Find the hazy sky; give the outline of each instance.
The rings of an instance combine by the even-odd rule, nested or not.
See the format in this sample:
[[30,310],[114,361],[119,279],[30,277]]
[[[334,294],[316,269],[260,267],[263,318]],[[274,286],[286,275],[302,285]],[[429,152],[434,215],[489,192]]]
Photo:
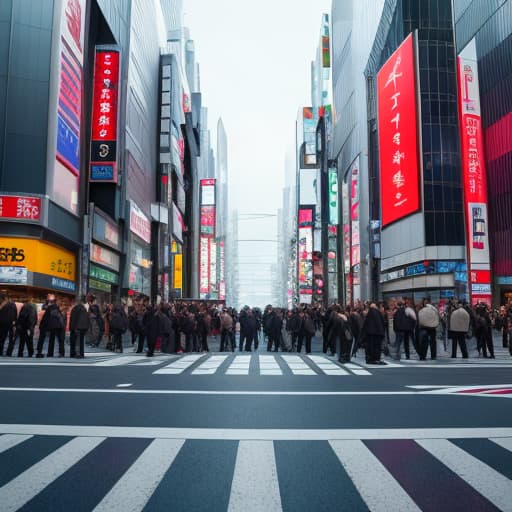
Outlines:
[[[331,0],[184,0],[185,22],[195,43],[196,57],[200,65],[201,85],[204,106],[208,107],[209,127],[214,135],[217,118],[222,117],[228,138],[228,153],[230,208],[237,208],[240,213],[276,213],[281,204],[286,148],[294,143],[296,118],[299,107],[310,104],[310,63],[315,57],[320,35],[321,13],[330,11]],[[275,243],[267,242],[258,243],[240,242],[240,283],[242,292],[247,288],[270,294],[270,284],[267,261],[276,261]],[[240,221],[240,238],[276,239],[276,217],[265,221]],[[261,270],[264,274],[254,285],[254,274]],[[245,262],[261,262],[259,270]]]

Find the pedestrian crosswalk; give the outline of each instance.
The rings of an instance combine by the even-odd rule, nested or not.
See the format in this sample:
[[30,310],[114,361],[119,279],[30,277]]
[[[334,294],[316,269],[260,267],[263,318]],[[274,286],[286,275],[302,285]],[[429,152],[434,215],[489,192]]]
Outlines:
[[486,434],[480,429],[448,429],[454,437],[440,437],[438,429],[417,429],[409,436],[406,431],[373,430],[359,431],[331,430],[327,431],[231,430],[221,432],[214,430],[133,428],[26,425],[0,425],[0,507],[1,511],[80,510],[135,512],[145,510],[275,511],[348,510],[395,511],[512,510],[512,429],[487,430]]
[[[355,363],[339,364],[334,360],[322,355],[309,355],[303,356],[296,354],[225,355],[221,354],[187,354],[160,367],[152,373],[156,375],[211,375],[218,374],[244,376],[254,375],[267,376],[282,376],[286,375],[299,376],[316,376],[320,375],[329,376],[368,376],[373,375],[367,369]],[[95,365],[104,366],[109,362],[102,362]],[[130,364],[129,360],[123,364]],[[133,364],[137,364],[136,360]]]

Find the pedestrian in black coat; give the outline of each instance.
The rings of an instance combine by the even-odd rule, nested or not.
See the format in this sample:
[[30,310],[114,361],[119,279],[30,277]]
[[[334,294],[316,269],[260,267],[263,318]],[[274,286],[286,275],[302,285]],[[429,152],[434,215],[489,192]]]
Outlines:
[[[65,318],[56,302],[56,301],[53,297],[49,302],[40,323],[40,329],[44,332],[49,332],[49,339],[47,357],[53,357],[56,338],[58,342],[59,352],[59,357],[65,357],[64,336]],[[43,357],[42,352],[44,342],[44,338],[40,338],[37,347],[37,357]]]
[[[69,330],[70,328],[70,357],[77,358],[84,358],[85,335],[89,328],[89,318],[87,310],[82,302],[78,302],[71,310]],[[76,346],[77,336],[79,339],[79,354],[76,353]]]
[[28,356],[32,357],[34,350],[33,341],[34,329],[37,323],[37,310],[35,305],[29,300],[22,306],[17,322],[17,329],[19,333],[20,339],[18,351],[18,357],[23,357],[24,347],[27,346]]
[[123,351],[122,335],[127,331],[128,325],[128,318],[122,304],[114,304],[110,316],[109,329],[112,336],[114,351],[118,350],[121,354]]
[[363,324],[364,339],[366,344],[366,362],[369,364],[386,364],[380,360],[381,354],[381,345],[385,335],[385,326],[383,317],[376,304],[372,302],[369,308]]

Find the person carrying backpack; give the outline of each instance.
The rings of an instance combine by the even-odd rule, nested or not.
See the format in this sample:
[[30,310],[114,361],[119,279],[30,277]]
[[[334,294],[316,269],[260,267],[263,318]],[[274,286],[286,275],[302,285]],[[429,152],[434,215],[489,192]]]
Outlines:
[[[41,331],[49,333],[49,337],[47,357],[53,357],[54,353],[55,341],[57,337],[59,352],[59,357],[65,357],[64,338],[65,321],[64,316],[61,311],[54,296],[52,296],[48,301],[48,305],[42,318],[40,324]],[[37,348],[37,353],[36,357],[45,357],[42,353],[43,346],[45,339],[40,337]]]
[[122,335],[127,331],[128,327],[128,319],[126,313],[122,304],[115,304],[112,309],[110,320],[110,331],[112,335],[113,341],[113,345],[114,351],[118,351],[122,354],[123,350]]
[[[90,326],[88,313],[84,305],[80,300],[73,307],[71,311],[69,328],[70,330],[70,358],[84,358],[85,335]],[[79,339],[79,351],[77,355],[76,351],[76,346],[77,336]]]

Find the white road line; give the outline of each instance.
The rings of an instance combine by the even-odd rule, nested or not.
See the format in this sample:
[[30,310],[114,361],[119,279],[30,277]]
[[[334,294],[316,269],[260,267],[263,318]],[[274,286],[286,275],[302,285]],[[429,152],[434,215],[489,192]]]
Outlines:
[[5,434],[5,435],[0,436],[0,453],[1,453],[33,437],[32,435]]
[[503,448],[512,452],[512,438],[490,438],[491,441],[497,444]]
[[259,358],[260,375],[282,375],[282,371],[274,356],[268,355],[260,355]]
[[250,366],[251,356],[235,356],[232,363],[227,369],[226,374],[231,375],[248,375]]
[[273,443],[269,441],[240,441],[238,448],[228,508],[228,512],[256,512],[263,511],[270,512],[282,510]]
[[227,356],[212,356],[208,358],[202,364],[192,371],[192,374],[197,375],[210,375],[216,373],[218,369],[221,365],[227,358]]
[[355,370],[351,370],[353,374],[362,376],[363,375],[372,375],[370,372],[364,369],[353,369]]
[[375,439],[379,440],[398,439],[424,439],[493,438],[512,438],[512,427],[454,428],[412,429],[408,428],[400,429],[235,429],[219,428],[213,429],[189,428],[105,426],[49,425],[22,424],[0,424],[0,433],[12,433],[32,435],[43,435],[66,436],[145,438],[235,440],[306,440],[315,441],[353,439]]
[[372,452],[359,440],[338,440],[329,442],[332,448],[353,482],[362,498],[372,512],[387,512],[391,510],[398,512],[419,512],[420,509]]
[[[159,389],[106,389],[84,388],[43,388],[11,387],[0,387],[0,391],[13,392],[62,393],[83,393],[140,394],[145,395],[149,394],[160,395],[205,395],[262,396],[392,396],[425,394],[425,392],[409,390],[405,391],[249,391],[227,390],[181,390]],[[275,371],[274,375],[282,375],[281,370],[266,370],[267,374],[270,372]],[[464,396],[459,394],[448,394],[447,396],[457,397]]]
[[320,356],[309,355],[305,357],[307,357],[324,373],[327,375],[332,375],[345,376],[350,375],[349,372],[334,363],[328,359],[324,357]]
[[445,439],[425,439],[416,441],[421,446],[433,455],[445,465],[463,479],[496,506],[502,510],[512,511],[512,484],[509,479],[452,443]]
[[168,365],[153,372],[153,374],[181,374],[186,369],[193,365],[196,361],[203,357],[203,354],[191,354],[174,361]]
[[69,469],[104,440],[104,437],[78,437],[73,439],[34,465],[0,488],[0,498],[1,508],[3,512],[15,511],[23,506]]
[[282,358],[290,369],[293,374],[300,375],[318,375],[312,368],[307,365],[301,357],[293,355],[281,355]]
[[119,388],[127,388],[132,386],[134,384],[130,383],[120,383],[122,384],[117,384],[116,387]]
[[92,363],[92,366],[98,366],[102,367],[105,366],[119,366],[126,365],[132,363],[136,361],[147,360],[147,356],[121,356],[119,357],[114,357],[107,360],[95,363]]
[[140,512],[146,505],[183,445],[185,440],[165,439],[155,439],[144,451],[96,507],[93,512],[109,512],[113,510],[121,510],[125,512]]

